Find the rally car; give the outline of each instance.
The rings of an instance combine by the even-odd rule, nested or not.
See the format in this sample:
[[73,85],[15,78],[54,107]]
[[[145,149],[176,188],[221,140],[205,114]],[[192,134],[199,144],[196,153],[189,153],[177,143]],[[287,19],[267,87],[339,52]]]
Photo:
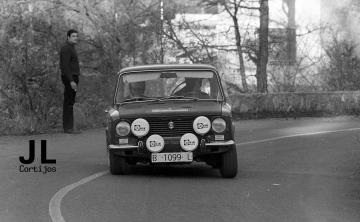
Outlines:
[[212,65],[188,64],[186,65],[149,65],[124,68],[118,73],[116,86],[114,91],[113,104],[107,111],[106,143],[110,170],[111,174],[128,174],[131,166],[138,163],[171,165],[172,164],[190,164],[194,162],[204,162],[220,170],[221,177],[232,178],[237,175],[237,159],[236,144],[234,138],[234,125],[232,121],[231,107],[228,103],[222,86],[220,77],[217,71]]

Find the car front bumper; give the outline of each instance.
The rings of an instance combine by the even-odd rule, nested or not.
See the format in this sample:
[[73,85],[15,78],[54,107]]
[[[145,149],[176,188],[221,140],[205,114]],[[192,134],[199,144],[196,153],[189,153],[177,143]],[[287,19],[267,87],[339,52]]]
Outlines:
[[[204,141],[200,142],[198,148],[193,151],[194,157],[199,156],[207,155],[216,154],[222,153],[227,151],[235,145],[235,140],[228,140],[226,141],[217,141],[205,143]],[[114,152],[118,155],[128,157],[133,157],[150,158],[151,152],[147,150],[144,144],[140,144],[136,145],[127,144],[117,145],[112,144],[107,147],[109,151]],[[165,149],[161,152],[186,152],[180,148],[180,145],[176,144],[165,144]]]
[[[142,148],[140,145],[132,145],[128,144],[120,145],[116,145],[110,144],[109,146],[108,144],[108,149],[111,150],[136,150]],[[227,141],[218,141],[206,143],[204,144],[206,148],[207,147],[215,147],[230,146],[235,145],[235,141],[233,140],[229,140]],[[202,145],[200,143],[200,149]],[[165,148],[167,145],[166,143]]]

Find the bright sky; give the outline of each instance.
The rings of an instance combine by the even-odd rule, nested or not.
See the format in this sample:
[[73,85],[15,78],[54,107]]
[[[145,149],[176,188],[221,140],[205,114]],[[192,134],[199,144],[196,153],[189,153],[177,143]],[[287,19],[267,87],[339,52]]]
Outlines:
[[[296,4],[296,23],[300,26],[305,26],[309,24],[319,24],[320,20],[321,10],[321,0],[295,0]],[[277,21],[282,21],[285,25],[287,20],[282,8],[282,4],[283,0],[270,0],[269,3],[269,8],[270,18]]]
[[312,22],[318,23],[320,22],[321,8],[321,0],[296,0],[296,20],[299,22],[303,21],[307,23]]

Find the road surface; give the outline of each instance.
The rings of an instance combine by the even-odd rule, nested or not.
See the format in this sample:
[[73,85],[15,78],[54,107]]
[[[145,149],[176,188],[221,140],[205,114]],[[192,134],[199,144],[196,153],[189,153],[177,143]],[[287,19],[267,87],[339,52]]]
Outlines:
[[[335,118],[305,118],[293,120],[277,119],[237,121],[236,126],[236,139],[238,152],[239,173],[235,179],[222,179],[218,171],[204,164],[197,164],[167,168],[141,165],[134,168],[131,175],[123,176],[113,176],[108,173],[106,154],[104,129],[88,130],[79,135],[57,134],[49,134],[26,136],[0,136],[0,222],[45,221],[164,221],[230,221],[279,222],[283,221],[316,222],[360,222],[360,119],[355,117],[337,117]],[[36,158],[32,166],[40,166],[40,140],[47,140],[47,159],[56,159],[56,164],[46,165],[56,168],[56,172],[43,173],[39,172],[20,172],[19,156],[28,156],[28,140],[36,140]]]

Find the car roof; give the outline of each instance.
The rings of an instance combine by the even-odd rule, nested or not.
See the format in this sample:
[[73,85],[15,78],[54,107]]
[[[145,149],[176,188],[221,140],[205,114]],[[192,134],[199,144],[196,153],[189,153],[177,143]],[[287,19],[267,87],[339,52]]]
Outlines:
[[154,64],[152,65],[142,65],[124,68],[120,70],[118,74],[121,74],[130,72],[149,71],[153,71],[172,70],[212,70],[216,72],[216,68],[210,65],[204,64]]

